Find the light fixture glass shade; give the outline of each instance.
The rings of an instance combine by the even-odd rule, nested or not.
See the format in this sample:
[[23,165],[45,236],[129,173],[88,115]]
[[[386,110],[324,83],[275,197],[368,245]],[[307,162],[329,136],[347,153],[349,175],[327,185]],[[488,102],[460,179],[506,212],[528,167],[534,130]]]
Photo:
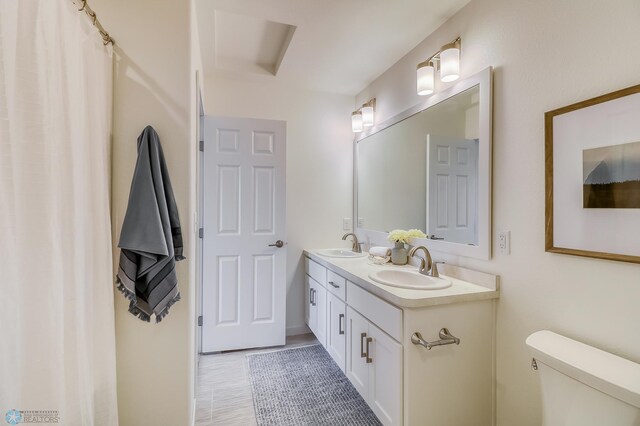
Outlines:
[[358,132],[362,132],[363,130],[363,119],[362,115],[360,111],[356,111],[352,113],[352,131],[357,133]]
[[460,59],[460,45],[458,41],[444,46],[440,54],[440,77],[443,82],[450,82],[459,79]]
[[417,94],[423,96],[432,94],[434,91],[435,82],[434,84],[435,69],[434,65],[432,61],[427,61],[418,65],[417,70]]
[[362,118],[362,123],[364,127],[369,127],[373,126],[374,122],[374,110],[373,106],[364,106],[361,108]]

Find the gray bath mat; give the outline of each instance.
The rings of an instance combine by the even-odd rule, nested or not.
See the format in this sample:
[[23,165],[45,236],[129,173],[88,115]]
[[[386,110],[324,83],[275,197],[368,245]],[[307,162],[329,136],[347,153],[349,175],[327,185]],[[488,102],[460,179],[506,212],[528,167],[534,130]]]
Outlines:
[[258,426],[308,425],[355,426],[381,425],[378,419],[327,352],[319,344],[305,347],[288,349],[266,353],[251,354],[247,355],[256,417]]

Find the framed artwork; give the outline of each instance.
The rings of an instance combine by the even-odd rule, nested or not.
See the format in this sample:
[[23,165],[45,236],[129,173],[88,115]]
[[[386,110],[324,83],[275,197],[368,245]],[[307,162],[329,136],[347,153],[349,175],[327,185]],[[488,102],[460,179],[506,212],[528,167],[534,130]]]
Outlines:
[[640,84],[545,113],[545,178],[546,184],[545,217],[545,250],[551,252],[629,262],[640,263]]

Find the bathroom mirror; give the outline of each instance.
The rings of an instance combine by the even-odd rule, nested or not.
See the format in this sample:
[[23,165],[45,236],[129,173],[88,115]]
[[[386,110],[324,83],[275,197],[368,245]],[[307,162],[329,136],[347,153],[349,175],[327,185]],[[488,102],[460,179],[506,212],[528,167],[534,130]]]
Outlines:
[[481,72],[429,97],[425,102],[407,110],[356,137],[355,156],[355,215],[358,231],[371,241],[380,240],[391,230],[416,228],[424,231],[430,238],[418,241],[431,250],[485,259],[490,259],[491,153],[491,67]]

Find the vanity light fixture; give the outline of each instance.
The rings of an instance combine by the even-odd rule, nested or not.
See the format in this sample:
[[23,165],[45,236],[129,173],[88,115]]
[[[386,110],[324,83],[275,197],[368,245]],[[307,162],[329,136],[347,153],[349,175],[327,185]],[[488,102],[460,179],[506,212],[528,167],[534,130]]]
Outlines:
[[429,95],[434,92],[435,84],[434,78],[435,74],[435,65],[432,58],[417,65],[417,91],[418,95]]
[[362,132],[363,130],[363,119],[362,114],[360,110],[359,110],[352,112],[352,131],[356,133],[358,132]]
[[447,44],[441,48],[440,59],[440,77],[443,82],[449,82],[457,80],[459,78],[460,60],[460,38],[458,38],[451,43]]
[[362,107],[352,113],[352,130],[355,134],[363,131],[365,127],[369,127],[373,126],[374,122],[374,114],[375,110],[376,98],[372,98],[372,99],[363,104]]
[[461,38],[459,37],[452,42],[442,46],[441,50],[433,55],[429,59],[417,65],[417,92],[420,96],[434,94],[435,86],[435,73],[438,68],[440,72],[440,80],[444,82],[451,82],[457,80],[460,74],[460,56]]
[[362,106],[361,110],[362,114],[363,126],[365,127],[369,127],[373,126],[374,122],[374,111],[376,98],[373,98]]

